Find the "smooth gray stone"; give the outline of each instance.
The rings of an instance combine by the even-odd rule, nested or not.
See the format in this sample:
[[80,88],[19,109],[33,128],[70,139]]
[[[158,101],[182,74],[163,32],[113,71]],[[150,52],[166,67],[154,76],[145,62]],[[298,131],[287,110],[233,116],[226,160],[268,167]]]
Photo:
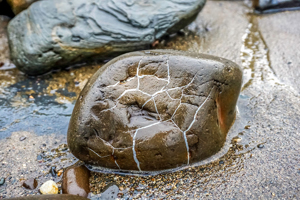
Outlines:
[[12,60],[21,71],[31,75],[36,75],[45,73],[53,69],[63,68],[71,64],[86,61],[105,59],[126,52],[146,48],[157,39],[166,34],[174,33],[187,25],[195,19],[207,0],[95,0],[46,0],[34,3],[10,22],[8,29]]

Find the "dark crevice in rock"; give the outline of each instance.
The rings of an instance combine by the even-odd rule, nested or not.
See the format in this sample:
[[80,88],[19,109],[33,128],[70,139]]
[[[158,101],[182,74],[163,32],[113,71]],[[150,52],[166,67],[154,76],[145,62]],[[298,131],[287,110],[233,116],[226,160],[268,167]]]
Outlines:
[[15,15],[11,9],[10,5],[8,4],[6,0],[2,0],[1,2],[0,0],[0,15],[3,15],[13,18]]

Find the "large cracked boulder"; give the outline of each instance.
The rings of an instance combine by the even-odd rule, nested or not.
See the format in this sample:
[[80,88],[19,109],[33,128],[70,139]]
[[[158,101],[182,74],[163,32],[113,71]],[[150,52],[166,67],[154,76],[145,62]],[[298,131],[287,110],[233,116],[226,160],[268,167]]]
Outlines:
[[157,39],[166,34],[174,33],[187,25],[195,19],[204,5],[206,0],[125,0],[78,0],[74,1],[62,0],[45,0],[34,3],[26,10],[21,13],[10,22],[8,29],[11,54],[12,60],[19,69],[27,74],[34,75],[45,73],[53,69],[63,68],[79,62],[106,59],[122,53],[146,48]]
[[71,151],[77,158],[89,164],[102,167],[120,170],[151,171],[175,168],[200,161],[218,152],[224,144],[228,130],[234,121],[236,112],[236,105],[242,82],[242,72],[238,65],[226,59],[201,54],[193,55],[185,52],[166,50],[149,51],[129,53],[114,59],[98,70],[85,87],[80,95],[73,112],[68,131],[68,144]]

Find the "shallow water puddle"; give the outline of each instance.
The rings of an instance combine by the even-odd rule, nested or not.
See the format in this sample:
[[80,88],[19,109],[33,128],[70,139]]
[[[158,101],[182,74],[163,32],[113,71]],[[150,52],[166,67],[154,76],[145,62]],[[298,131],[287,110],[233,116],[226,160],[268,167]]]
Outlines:
[[242,39],[243,40],[243,44],[241,48],[241,55],[242,65],[244,72],[244,83],[242,87],[242,91],[248,88],[253,82],[257,82],[258,84],[262,84],[266,81],[278,81],[275,77],[275,73],[272,68],[269,57],[269,50],[258,28],[258,17],[254,15],[250,15],[249,24]]
[[0,88],[0,117],[0,139],[10,136],[11,133],[15,131],[31,131],[39,135],[55,133],[56,134],[66,135],[70,116],[71,116],[75,102],[80,92],[92,74],[102,66],[102,64],[79,68],[75,68],[70,70],[66,70],[38,77],[28,77],[16,69],[0,70],[0,77],[1,81]]

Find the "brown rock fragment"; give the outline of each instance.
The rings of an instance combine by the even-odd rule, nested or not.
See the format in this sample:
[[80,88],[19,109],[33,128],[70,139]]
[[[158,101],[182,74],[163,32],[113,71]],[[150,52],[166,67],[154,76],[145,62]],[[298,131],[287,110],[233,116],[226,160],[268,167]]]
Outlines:
[[66,169],[63,174],[62,187],[63,194],[69,194],[76,195],[84,197],[87,197],[90,191],[89,186],[89,181],[90,173],[88,169],[84,166],[83,165],[79,166],[73,166]]
[[38,185],[38,183],[36,179],[32,178],[30,179],[29,179],[23,182],[23,187],[27,189],[34,190]]

